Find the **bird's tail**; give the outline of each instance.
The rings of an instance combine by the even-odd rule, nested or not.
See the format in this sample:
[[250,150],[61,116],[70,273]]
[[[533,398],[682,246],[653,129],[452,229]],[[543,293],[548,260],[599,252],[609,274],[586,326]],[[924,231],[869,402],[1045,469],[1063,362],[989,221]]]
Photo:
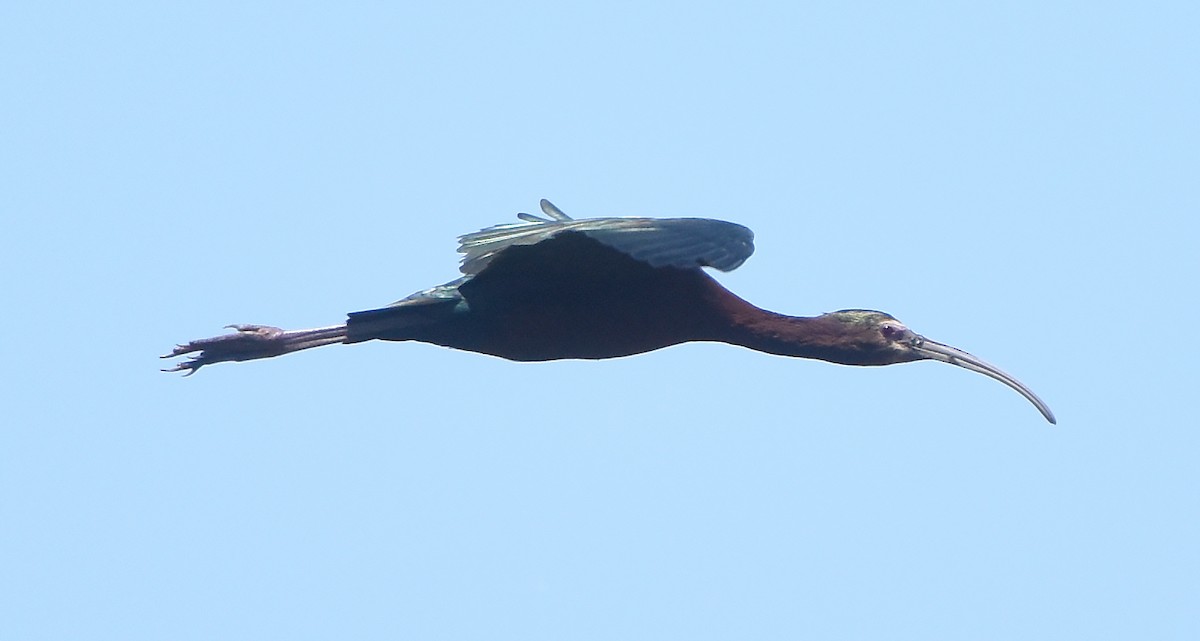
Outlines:
[[347,320],[345,342],[349,344],[371,340],[403,341],[414,338],[415,330],[443,321],[451,316],[460,299],[442,298],[444,299],[408,299],[383,308],[350,313]]

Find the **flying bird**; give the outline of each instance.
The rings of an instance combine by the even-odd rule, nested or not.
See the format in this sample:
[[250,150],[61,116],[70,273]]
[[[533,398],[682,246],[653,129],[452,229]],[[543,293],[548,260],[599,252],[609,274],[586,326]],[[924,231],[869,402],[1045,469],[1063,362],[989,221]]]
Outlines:
[[1052,424],[1057,421],[1049,408],[1032,390],[1001,370],[968,353],[917,334],[889,314],[872,310],[848,309],[810,317],[790,316],[758,308],[726,289],[704,271],[705,266],[728,272],[740,266],[754,251],[752,231],[735,223],[699,218],[615,218],[573,219],[546,200],[540,201],[543,216],[517,214],[521,222],[494,226],[460,237],[461,279],[418,292],[382,308],[350,313],[344,324],[312,329],[290,330],[251,324],[230,325],[232,333],[179,345],[162,358],[192,355],[164,371],[192,373],[211,363],[268,358],[319,346],[375,340],[424,342],[521,361],[612,358],[637,354],[691,341],[723,342],[777,355],[822,360],[846,365],[875,366],[926,360],[946,362],[993,378],[1021,393]]

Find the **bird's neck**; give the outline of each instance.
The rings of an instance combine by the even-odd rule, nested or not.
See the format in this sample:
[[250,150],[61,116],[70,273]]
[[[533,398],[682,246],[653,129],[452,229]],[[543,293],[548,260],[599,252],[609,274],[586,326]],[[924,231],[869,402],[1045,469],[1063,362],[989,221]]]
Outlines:
[[842,322],[831,316],[803,317],[785,315],[759,308],[744,301],[732,311],[727,335],[721,337],[722,341],[759,351],[784,356],[815,359],[850,365],[882,365],[892,361],[882,360],[862,334],[862,330]]

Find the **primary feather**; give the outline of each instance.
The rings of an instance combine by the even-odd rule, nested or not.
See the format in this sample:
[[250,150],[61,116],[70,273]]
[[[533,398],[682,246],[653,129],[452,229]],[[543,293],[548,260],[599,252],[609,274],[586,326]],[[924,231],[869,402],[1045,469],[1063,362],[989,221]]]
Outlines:
[[471,275],[480,273],[498,253],[509,247],[536,244],[564,232],[578,232],[654,267],[694,268],[706,266],[728,272],[741,265],[754,251],[752,232],[747,227],[723,221],[695,218],[658,219],[652,218],[602,218],[574,220],[543,198],[540,205],[547,218],[526,214],[518,215],[525,222],[497,225],[461,237],[459,251],[464,255],[460,270],[465,274]]

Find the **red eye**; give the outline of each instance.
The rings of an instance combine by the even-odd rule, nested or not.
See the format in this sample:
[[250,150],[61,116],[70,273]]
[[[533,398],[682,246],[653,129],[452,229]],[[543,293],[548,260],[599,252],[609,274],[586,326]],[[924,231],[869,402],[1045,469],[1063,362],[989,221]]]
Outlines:
[[885,338],[889,338],[890,339],[895,337],[901,333],[899,329],[892,325],[882,325],[881,332]]

